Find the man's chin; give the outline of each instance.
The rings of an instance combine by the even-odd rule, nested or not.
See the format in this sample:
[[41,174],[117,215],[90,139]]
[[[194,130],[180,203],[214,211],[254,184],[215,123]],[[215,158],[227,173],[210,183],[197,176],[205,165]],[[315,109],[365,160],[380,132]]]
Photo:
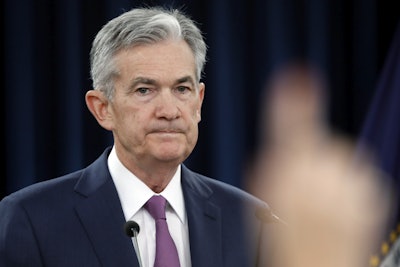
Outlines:
[[180,152],[180,149],[167,147],[163,146],[157,146],[159,147],[155,147],[153,153],[151,153],[154,157],[162,161],[169,161],[176,160],[182,157],[183,154],[181,150]]
[[161,142],[152,142],[149,148],[149,154],[152,154],[154,158],[160,161],[165,162],[175,162],[178,164],[184,161],[189,155],[192,152],[193,148],[191,145],[186,142],[182,142],[182,140],[173,140],[175,141]]
[[181,163],[186,159],[189,154],[190,153],[188,153],[184,151],[157,151],[159,152],[154,155],[157,160],[161,162],[169,163],[173,164],[174,163],[177,165]]

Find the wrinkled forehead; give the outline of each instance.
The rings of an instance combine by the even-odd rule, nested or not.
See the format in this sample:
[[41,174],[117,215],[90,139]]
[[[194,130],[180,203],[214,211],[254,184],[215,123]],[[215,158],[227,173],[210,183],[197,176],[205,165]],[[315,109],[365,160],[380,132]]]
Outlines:
[[135,79],[138,77],[142,77],[154,80],[169,79],[176,80],[185,78],[186,80],[197,81],[195,58],[193,52],[185,41],[181,40],[177,41],[169,40],[167,41],[160,42],[153,44],[148,44],[136,46],[121,50],[115,55],[114,59],[117,75],[122,75],[131,79]]

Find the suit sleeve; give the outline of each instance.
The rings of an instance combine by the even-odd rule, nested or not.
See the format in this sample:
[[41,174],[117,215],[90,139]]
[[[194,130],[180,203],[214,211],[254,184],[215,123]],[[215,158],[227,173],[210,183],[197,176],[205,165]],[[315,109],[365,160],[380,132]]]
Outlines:
[[39,248],[28,216],[24,208],[10,197],[5,197],[0,203],[0,266],[43,266],[41,260]]

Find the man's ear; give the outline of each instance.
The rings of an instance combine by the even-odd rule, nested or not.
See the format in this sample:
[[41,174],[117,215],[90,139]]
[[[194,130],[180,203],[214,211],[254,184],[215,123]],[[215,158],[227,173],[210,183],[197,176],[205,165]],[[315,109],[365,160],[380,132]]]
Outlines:
[[201,82],[199,85],[199,105],[197,109],[196,113],[198,120],[199,123],[201,120],[201,109],[204,98],[205,88],[205,84]]
[[112,122],[112,117],[109,111],[109,101],[108,99],[101,91],[97,90],[90,90],[86,93],[85,98],[86,104],[89,110],[95,118],[100,125],[107,130],[112,130],[113,120]]

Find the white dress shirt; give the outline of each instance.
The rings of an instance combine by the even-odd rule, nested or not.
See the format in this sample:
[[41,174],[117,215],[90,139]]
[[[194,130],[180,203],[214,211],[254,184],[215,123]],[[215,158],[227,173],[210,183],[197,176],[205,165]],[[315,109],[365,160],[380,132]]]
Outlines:
[[[116,154],[114,146],[108,158],[108,164],[109,170],[117,190],[126,221],[133,220],[139,224],[140,230],[137,238],[142,264],[143,267],[151,267],[154,265],[155,251],[155,221],[143,206],[155,193],[137,177],[132,173],[121,163]],[[179,166],[175,174],[170,182],[167,186],[160,194],[167,200],[166,217],[170,233],[177,247],[180,263],[182,267],[190,267],[191,265],[188,227],[183,195],[181,184],[181,166]]]

